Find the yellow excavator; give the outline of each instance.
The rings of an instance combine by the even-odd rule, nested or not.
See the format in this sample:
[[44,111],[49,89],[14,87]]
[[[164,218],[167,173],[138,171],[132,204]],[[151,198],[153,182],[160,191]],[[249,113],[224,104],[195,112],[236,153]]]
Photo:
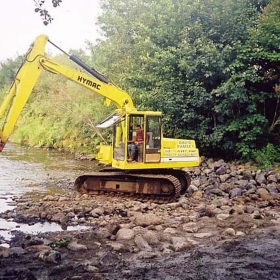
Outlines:
[[[3,119],[3,126],[0,132],[0,152],[2,150],[14,128],[19,117],[43,69],[54,74],[59,74],[76,83],[104,97],[107,107],[112,101],[116,106],[114,112],[103,121],[96,126],[100,128],[112,128],[112,145],[101,145],[97,158],[104,166],[101,170],[77,178],[73,186],[78,192],[87,194],[110,193],[125,194],[141,200],[150,200],[160,203],[170,202],[177,199],[180,195],[185,193],[190,183],[190,176],[183,168],[199,166],[200,162],[199,153],[194,140],[164,138],[162,128],[162,113],[155,111],[137,111],[129,94],[116,86],[105,77],[74,55],[70,55],[51,42],[47,36],[41,35],[35,39],[27,53],[25,59],[16,76],[0,107],[0,119]],[[60,50],[79,66],[80,71],[63,65],[45,56],[45,47],[48,42]],[[135,127],[141,127],[142,137],[135,144]],[[130,159],[129,145],[134,144],[134,158]]]

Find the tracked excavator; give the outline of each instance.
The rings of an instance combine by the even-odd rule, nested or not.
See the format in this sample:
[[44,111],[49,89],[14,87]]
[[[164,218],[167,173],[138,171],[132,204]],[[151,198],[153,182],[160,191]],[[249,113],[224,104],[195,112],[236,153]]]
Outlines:
[[[184,169],[188,167],[194,167],[200,164],[199,152],[194,140],[164,138],[162,128],[162,113],[157,111],[137,111],[130,95],[115,85],[93,68],[74,55],[69,55],[52,42],[44,35],[40,35],[34,40],[27,53],[25,59],[18,72],[0,107],[0,118],[4,124],[0,132],[0,150],[1,152],[14,128],[19,117],[32,92],[33,88],[38,80],[41,73],[44,70],[54,74],[59,74],[89,90],[104,97],[107,107],[112,101],[116,107],[113,113],[96,126],[102,129],[110,128],[112,132],[112,141],[110,145],[101,144],[97,159],[104,167],[98,171],[79,176],[74,183],[75,190],[81,193],[92,194],[116,194],[127,195],[135,199],[144,200],[149,200],[159,203],[166,203],[176,200],[180,195],[185,193],[190,183],[190,176]],[[63,65],[46,56],[45,48],[48,42],[60,50],[79,66],[79,71]],[[134,130],[137,126],[142,128],[142,139],[134,143],[136,152],[133,159],[129,159],[128,145],[134,141],[136,136]]]

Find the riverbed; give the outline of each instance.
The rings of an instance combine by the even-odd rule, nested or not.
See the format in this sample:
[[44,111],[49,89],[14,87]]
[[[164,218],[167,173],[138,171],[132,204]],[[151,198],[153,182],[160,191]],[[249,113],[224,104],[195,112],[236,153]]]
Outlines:
[[[46,182],[64,180],[69,180],[74,182],[75,178],[82,174],[91,172],[97,169],[97,164],[93,161],[81,161],[75,160],[75,155],[67,153],[63,153],[52,150],[47,150],[31,147],[26,147],[8,142],[0,156],[0,213],[15,208],[12,198],[16,196],[20,196],[28,192],[38,193],[43,193],[47,191],[47,187]],[[18,230],[25,232],[31,232],[58,231],[63,230],[59,224],[51,223],[46,223],[29,225],[23,224],[18,224],[12,221],[7,221],[0,218],[0,235],[7,239],[11,237],[13,231]],[[74,226],[73,229],[79,229]]]

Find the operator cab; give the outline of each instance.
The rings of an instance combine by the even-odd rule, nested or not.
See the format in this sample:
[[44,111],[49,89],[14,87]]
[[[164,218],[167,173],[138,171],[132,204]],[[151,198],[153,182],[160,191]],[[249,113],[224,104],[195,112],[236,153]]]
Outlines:
[[[113,130],[113,159],[117,161],[133,164],[138,163],[159,163],[161,159],[161,140],[162,136],[161,125],[161,112],[146,112],[139,112],[123,114],[115,113],[102,122],[98,127],[108,127],[112,126]],[[129,144],[135,144],[136,152],[133,159],[129,159]],[[143,132],[141,141],[137,141],[136,136],[136,126],[140,127]]]

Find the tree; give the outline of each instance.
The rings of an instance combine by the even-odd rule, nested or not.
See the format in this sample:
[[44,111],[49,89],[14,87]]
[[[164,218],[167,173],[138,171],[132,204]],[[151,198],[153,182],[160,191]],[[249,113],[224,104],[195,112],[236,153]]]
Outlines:
[[260,91],[248,86],[249,82],[260,78],[252,63],[248,64],[249,53],[257,50],[250,48],[250,28],[254,28],[259,15],[263,12],[263,8],[269,4],[270,0],[247,0],[243,1],[229,0],[211,0],[207,1],[195,0],[160,0],[156,1],[140,0],[102,0],[103,13],[99,22],[106,40],[97,47],[107,56],[98,58],[102,65],[107,65],[105,71],[110,74],[132,94],[136,104],[139,109],[161,110],[164,114],[164,122],[165,132],[167,136],[179,138],[192,138],[196,140],[203,154],[214,155],[227,155],[231,157],[249,156],[250,152],[263,146],[270,140],[267,116],[258,108],[268,100],[266,95],[260,95]]
[[[53,21],[53,19],[51,15],[50,16],[49,11],[44,8],[45,6],[45,0],[34,0],[35,6],[36,6],[35,11],[36,12],[40,15],[42,19],[44,24],[47,25]],[[63,0],[52,0],[52,4],[55,8],[59,6],[62,1]]]

